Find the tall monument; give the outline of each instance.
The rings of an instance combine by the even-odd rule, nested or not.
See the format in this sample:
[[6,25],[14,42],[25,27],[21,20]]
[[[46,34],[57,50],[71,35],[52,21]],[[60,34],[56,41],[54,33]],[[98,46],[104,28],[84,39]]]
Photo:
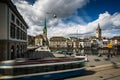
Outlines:
[[101,29],[99,24],[98,22],[98,26],[96,30],[96,38],[101,39]]

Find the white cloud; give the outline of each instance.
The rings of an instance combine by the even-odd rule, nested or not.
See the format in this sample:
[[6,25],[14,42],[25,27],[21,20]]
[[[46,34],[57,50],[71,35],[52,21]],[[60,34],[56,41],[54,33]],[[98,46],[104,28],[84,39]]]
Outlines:
[[[38,34],[41,33],[42,30],[41,30],[43,26],[40,26],[44,24],[43,23],[45,15],[46,15],[49,20],[48,21],[48,26],[57,25],[60,20],[56,19],[54,19],[50,20],[50,18],[54,15],[50,14],[44,14],[48,12],[57,14],[57,16],[59,19],[67,17],[74,13],[75,13],[75,11],[79,8],[80,8],[86,4],[87,2],[88,4],[88,0],[74,0],[76,1],[72,0],[73,1],[69,0],[38,0],[32,5],[27,2],[24,0],[12,0],[13,2],[17,7],[17,8],[22,15],[25,20],[28,24],[29,25],[28,34],[32,35],[36,35],[38,32]],[[37,28],[40,27],[40,29]]]
[[[76,37],[76,34],[81,34],[78,36],[82,37],[91,36],[95,36],[95,31],[97,27],[98,23],[100,23],[101,27],[103,30],[103,36],[106,36],[119,35],[115,33],[114,34],[112,33],[116,31],[116,29],[120,29],[120,13],[115,13],[112,15],[109,14],[109,12],[106,12],[99,15],[98,19],[97,19],[94,21],[90,22],[86,24],[86,23],[81,17],[77,16],[74,17],[75,20],[78,20],[79,23],[83,23],[81,24],[80,24],[72,22],[66,23],[62,21],[62,17],[63,18],[71,17],[71,14],[76,13],[76,10],[79,8],[81,8],[89,2],[89,0],[38,0],[32,5],[27,2],[24,0],[13,0],[14,3],[17,7],[20,13],[21,13],[25,20],[28,24],[30,26],[28,30],[28,34],[33,35],[39,34],[42,33],[43,26],[42,26],[44,22],[43,23],[45,16],[46,15],[48,20],[47,22],[48,28],[48,37],[55,36],[70,36],[75,35]],[[57,14],[58,19],[52,19],[53,14],[45,14],[47,12],[53,13]],[[71,34],[73,35],[70,35]]]
[[[51,27],[50,31],[48,29],[48,34],[49,32],[50,36],[58,35],[62,36],[61,35],[67,36],[66,35],[72,36],[73,35],[76,36],[84,37],[88,36],[86,37],[91,36],[95,36],[96,28],[98,27],[98,23],[100,24],[102,31],[102,36],[105,37],[111,37],[117,35],[118,35],[118,32],[116,33],[114,32],[118,31],[119,31],[120,27],[120,13],[115,13],[112,15],[111,15],[107,12],[104,13],[99,15],[98,19],[94,20],[96,21],[90,22],[89,23],[84,25],[73,23],[72,22],[67,24],[61,21],[59,23],[57,26],[58,27]],[[52,33],[53,31],[55,33]],[[68,34],[73,34],[71,35]],[[50,32],[51,30],[52,32]],[[120,32],[119,34],[120,35]]]

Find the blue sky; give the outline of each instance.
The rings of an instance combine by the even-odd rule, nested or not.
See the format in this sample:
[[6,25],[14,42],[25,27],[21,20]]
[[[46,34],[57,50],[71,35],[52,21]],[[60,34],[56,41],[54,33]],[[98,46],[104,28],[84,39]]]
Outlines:
[[[95,36],[95,31],[97,27],[97,26],[99,22],[102,29],[102,36],[105,37],[120,36],[120,0],[13,0],[13,2],[17,7],[17,8],[28,24],[30,26],[28,30],[28,34],[30,35],[34,35],[41,34],[42,32],[43,25],[42,24],[44,20],[44,16],[47,16],[48,18],[47,24],[48,26],[48,37],[57,36],[65,36],[69,37],[79,35],[80,38],[84,37]],[[52,13],[57,15],[57,19],[53,19],[52,17]],[[51,14],[45,14],[47,13],[45,12],[50,12]]]
[[[82,17],[87,23],[97,19],[99,15],[100,14],[106,12],[104,11],[108,11],[110,14],[114,14],[116,12],[120,12],[120,0],[114,0],[116,1],[112,0],[90,0],[88,4],[82,8],[79,9],[78,7],[77,12],[78,14],[77,15]],[[68,20],[74,20],[72,18],[68,18],[64,20],[70,21]],[[73,15],[74,17],[74,14]]]
[[[82,8],[83,12],[84,10],[89,17],[90,15],[91,20],[90,21],[97,19],[99,14],[101,13],[105,13],[103,12],[108,11],[110,14],[114,14],[116,12],[120,12],[120,7],[119,3],[120,5],[120,0],[90,0],[90,1],[87,5]],[[84,13],[81,12],[81,10],[77,11],[81,13],[78,15],[84,16]]]

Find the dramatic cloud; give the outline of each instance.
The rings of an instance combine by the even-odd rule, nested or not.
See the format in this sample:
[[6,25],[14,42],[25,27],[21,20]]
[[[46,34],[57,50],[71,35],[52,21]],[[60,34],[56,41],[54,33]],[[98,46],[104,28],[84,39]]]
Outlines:
[[[102,30],[102,36],[105,37],[111,37],[117,35],[115,36],[119,35],[118,33],[120,30],[120,13],[115,13],[112,15],[111,15],[107,12],[100,14],[97,20],[93,21],[94,22],[90,22],[87,24],[83,25],[75,23],[73,23],[71,22],[66,24],[66,23],[59,21],[59,25],[58,23],[57,27],[54,27],[54,26],[49,29],[48,32],[50,35],[51,36],[57,35],[61,36],[65,35],[63,36],[71,36],[84,37],[95,36],[96,28],[98,27],[98,23],[99,23]],[[52,35],[51,33],[52,31]]]
[[[71,0],[73,1],[69,0],[38,0],[32,5],[27,2],[24,0],[12,0],[13,2],[17,7],[17,8],[24,18],[25,20],[28,24],[29,25],[28,34],[33,35],[35,35],[41,33],[42,30],[45,16],[47,16],[48,21],[47,22],[49,27],[54,25],[54,26],[60,23],[57,23],[61,21],[61,18],[65,18],[71,15],[72,14],[76,13],[76,11],[77,9],[82,7],[83,6],[87,3],[88,3],[88,0]],[[57,19],[52,19],[53,14],[56,14],[57,15]]]
[[[118,35],[117,31],[118,32],[120,28],[120,13],[117,13],[117,12],[112,15],[107,12],[99,14],[99,18],[94,21],[87,23],[79,16],[77,16],[77,9],[81,8],[89,2],[89,0],[37,0],[34,4],[30,4],[24,0],[13,0],[13,2],[17,7],[17,8],[24,18],[25,20],[28,24],[29,25],[28,34],[33,35],[41,34],[42,33],[43,25],[45,17],[45,16],[47,17],[48,33],[48,37],[57,36],[69,36],[82,37],[95,36],[95,32],[99,22],[100,24],[100,25],[102,29],[102,35],[105,36],[111,36]],[[71,18],[72,20],[73,21],[66,22],[63,20],[67,18]],[[52,18],[54,13],[55,14],[57,15],[57,18],[55,19]],[[71,15],[75,14],[74,15],[74,16]],[[89,19],[89,16],[88,17]]]

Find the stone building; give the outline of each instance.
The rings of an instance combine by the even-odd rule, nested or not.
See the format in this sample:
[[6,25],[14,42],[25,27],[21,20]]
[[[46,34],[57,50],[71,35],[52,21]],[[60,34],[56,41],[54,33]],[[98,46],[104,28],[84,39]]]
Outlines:
[[80,43],[82,49],[83,48],[91,48],[91,41],[88,39],[81,39],[79,43]]
[[26,53],[27,47],[27,30],[28,26],[21,15],[20,14],[16,8],[16,7],[12,2],[11,0],[0,0],[0,11],[1,9],[0,16],[0,34],[1,32],[0,37],[0,61],[3,60],[16,59],[14,58],[22,57],[22,55],[25,51]]
[[33,44],[35,45],[33,45],[34,47],[39,46],[49,46],[49,44],[47,36],[47,29],[46,18],[45,18],[43,32],[43,34],[39,34],[35,36],[34,37],[34,38],[31,36],[28,37],[28,45],[32,43]]
[[120,49],[120,36],[113,36],[115,37],[111,38],[111,42],[113,45],[115,47]]
[[58,36],[54,37],[51,37],[49,41],[49,47],[54,48],[66,48],[67,46],[66,38]]
[[40,35],[36,35],[35,38],[35,46],[43,46],[44,44],[43,45],[44,38],[43,40],[43,35],[39,34]]
[[35,36],[28,35],[28,46],[35,46]]

